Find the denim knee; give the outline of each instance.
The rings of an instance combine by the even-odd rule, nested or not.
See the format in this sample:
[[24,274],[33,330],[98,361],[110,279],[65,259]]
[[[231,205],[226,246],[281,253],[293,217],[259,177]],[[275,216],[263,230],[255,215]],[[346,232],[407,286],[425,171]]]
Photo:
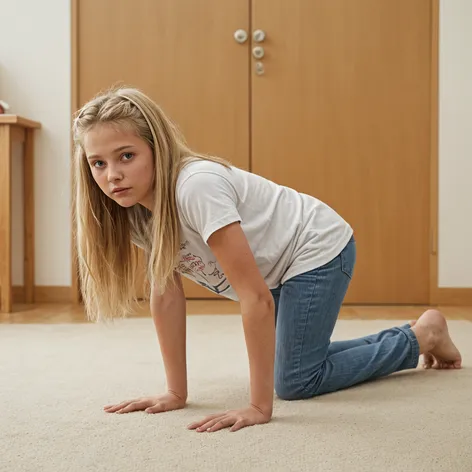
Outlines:
[[307,391],[306,386],[308,384],[303,384],[302,382],[290,383],[286,381],[282,380],[275,382],[275,391],[278,397],[283,400],[289,401],[300,400],[310,398],[316,395]]
[[284,400],[299,400],[311,398],[322,394],[324,389],[323,382],[325,375],[326,364],[324,361],[322,364],[314,368],[314,372],[302,371],[302,373],[297,372],[297,370],[277,371],[275,373],[275,391],[278,397]]

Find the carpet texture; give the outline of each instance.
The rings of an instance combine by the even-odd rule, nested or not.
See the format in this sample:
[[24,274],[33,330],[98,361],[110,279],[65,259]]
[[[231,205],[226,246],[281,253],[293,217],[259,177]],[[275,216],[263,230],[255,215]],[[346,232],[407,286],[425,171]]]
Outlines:
[[[192,316],[188,318],[189,405],[185,410],[152,415],[141,412],[120,415],[103,413],[103,406],[131,398],[163,392],[165,385],[164,371],[151,318],[137,318],[120,321],[111,327],[90,324],[50,325],[0,325],[0,472],[72,472],[111,471],[116,472],[179,471],[292,471],[355,472],[377,471],[420,472],[425,471],[472,472],[472,322],[450,321],[450,331],[463,355],[464,369],[455,371],[425,371],[419,368],[314,399],[294,402],[275,400],[273,420],[269,424],[245,428],[237,432],[198,433],[186,429],[186,425],[211,413],[248,406],[248,364],[240,316],[222,316]],[[404,322],[340,320],[336,327],[333,340],[359,337]]]

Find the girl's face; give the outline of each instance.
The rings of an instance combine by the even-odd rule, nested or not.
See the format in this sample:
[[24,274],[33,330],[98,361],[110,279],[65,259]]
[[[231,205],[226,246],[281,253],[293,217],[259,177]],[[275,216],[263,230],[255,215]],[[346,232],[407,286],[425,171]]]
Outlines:
[[105,124],[95,126],[84,135],[84,150],[93,178],[103,192],[123,207],[130,207],[139,203],[152,211],[153,207],[154,195],[153,187],[154,167],[153,153],[151,147],[143,140],[130,131],[120,130],[115,127]]

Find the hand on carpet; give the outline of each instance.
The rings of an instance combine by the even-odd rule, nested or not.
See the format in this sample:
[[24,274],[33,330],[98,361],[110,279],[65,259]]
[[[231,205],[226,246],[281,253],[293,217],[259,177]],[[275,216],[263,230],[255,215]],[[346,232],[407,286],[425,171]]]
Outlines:
[[132,400],[125,401],[115,405],[108,405],[104,407],[104,410],[109,413],[127,413],[129,412],[145,410],[146,413],[157,413],[180,409],[184,408],[186,403],[185,399],[172,392],[169,392],[162,395],[145,397],[139,398]]
[[221,413],[208,416],[201,421],[193,423],[188,426],[188,429],[196,429],[197,432],[212,432],[220,430],[224,428],[231,427],[229,432],[233,432],[245,427],[260,424],[268,423],[271,419],[271,415],[264,414],[261,410],[252,405],[249,408],[237,410],[231,410]]

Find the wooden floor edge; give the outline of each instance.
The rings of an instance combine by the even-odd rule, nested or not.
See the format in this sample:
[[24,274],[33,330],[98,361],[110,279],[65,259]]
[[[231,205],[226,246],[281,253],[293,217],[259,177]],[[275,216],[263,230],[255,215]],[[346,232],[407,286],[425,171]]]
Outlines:
[[[442,305],[453,306],[472,306],[472,288],[437,288],[431,295],[431,301],[429,305],[434,306]],[[35,286],[34,293],[34,298],[36,303],[76,303],[72,298],[73,293],[71,286]],[[198,304],[202,303],[207,306],[209,304],[217,310],[219,306],[233,307],[236,312],[239,310],[239,304],[231,300],[209,299],[196,299],[188,298],[186,301]],[[20,286],[13,286],[13,297],[14,303],[24,303],[24,287]],[[368,306],[364,304],[347,304],[344,306]],[[374,306],[390,306],[388,305],[376,305]],[[390,305],[393,306],[401,306],[399,305]]]

